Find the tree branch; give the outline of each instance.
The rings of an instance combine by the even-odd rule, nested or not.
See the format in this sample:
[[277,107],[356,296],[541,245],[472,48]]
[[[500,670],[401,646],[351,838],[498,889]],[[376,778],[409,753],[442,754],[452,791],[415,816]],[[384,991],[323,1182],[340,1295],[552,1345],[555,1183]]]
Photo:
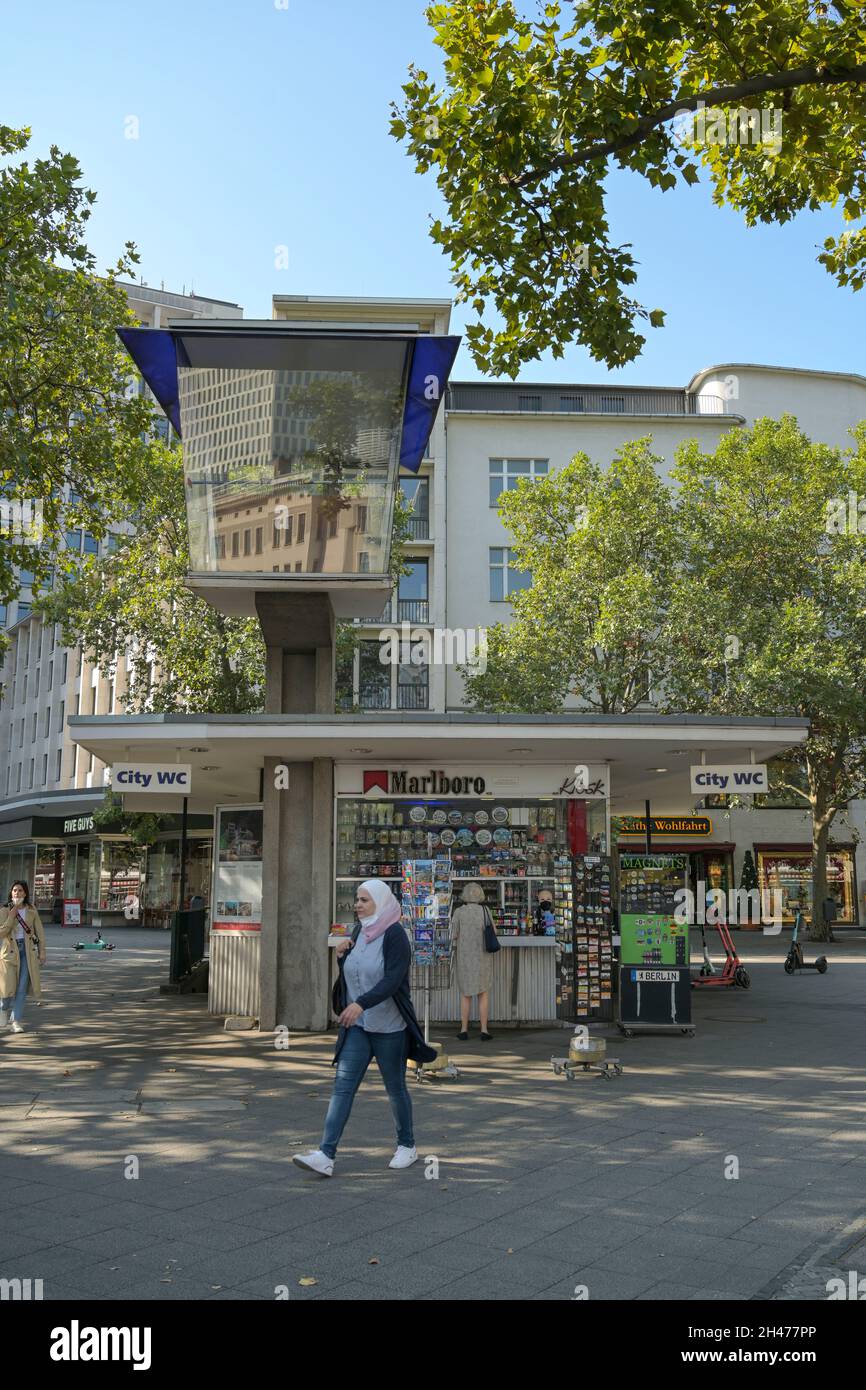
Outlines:
[[632,133],[610,140],[587,145],[572,153],[506,181],[515,188],[523,188],[552,174],[602,158],[640,144],[658,127],[683,111],[695,111],[702,103],[708,107],[731,104],[743,98],[773,91],[789,90],[804,86],[825,86],[838,84],[866,82],[866,63],[844,68],[835,66],[822,69],[814,65],[753,78],[731,85],[721,86],[687,96],[678,97],[655,112],[640,119]]

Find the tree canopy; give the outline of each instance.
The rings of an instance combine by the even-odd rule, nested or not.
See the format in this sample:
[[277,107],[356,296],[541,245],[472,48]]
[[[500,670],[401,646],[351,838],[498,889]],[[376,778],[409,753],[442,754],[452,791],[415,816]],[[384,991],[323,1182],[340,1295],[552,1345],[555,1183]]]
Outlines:
[[614,368],[636,359],[645,341],[639,327],[664,324],[664,308],[649,309],[634,298],[637,259],[632,244],[615,245],[607,218],[606,181],[611,170],[627,170],[663,190],[697,183],[705,170],[715,202],[741,212],[747,224],[785,222],[804,209],[839,208],[840,230],[825,241],[818,258],[839,283],[859,290],[866,279],[866,227],[858,224],[866,211],[866,15],[862,3],[816,3],[812,0],[671,0],[652,6],[614,0],[543,4],[536,19],[523,18],[514,0],[455,0],[430,5],[425,12],[445,61],[443,86],[415,65],[392,114],[391,130],[406,146],[420,174],[433,169],[447,215],[432,222],[431,237],[450,257],[459,300],[470,304],[479,318],[466,329],[467,343],[480,370],[511,375],[548,348],[558,358],[573,341],[585,346],[594,358]]
[[[16,565],[33,572],[36,585],[65,560],[64,530],[80,526],[101,537],[111,522],[130,518],[139,504],[148,473],[148,431],[154,408],[145,398],[130,391],[130,361],[115,332],[118,326],[136,322],[116,276],[130,273],[137,256],[130,242],[116,265],[101,276],[84,238],[96,195],[82,185],[78,161],[53,145],[48,157],[15,164],[10,159],[28,147],[29,131],[0,126],[0,255],[0,497],[4,506],[0,551],[0,602],[7,602],[17,590]],[[36,519],[41,511],[41,538],[26,534],[27,521]]]

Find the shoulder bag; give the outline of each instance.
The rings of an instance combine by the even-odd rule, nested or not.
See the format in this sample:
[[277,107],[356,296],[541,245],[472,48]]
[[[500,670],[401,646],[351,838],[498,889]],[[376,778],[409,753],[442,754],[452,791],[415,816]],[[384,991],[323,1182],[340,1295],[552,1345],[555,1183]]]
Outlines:
[[483,908],[484,916],[484,949],[486,953],[493,954],[499,952],[501,948],[493,922],[486,903]]

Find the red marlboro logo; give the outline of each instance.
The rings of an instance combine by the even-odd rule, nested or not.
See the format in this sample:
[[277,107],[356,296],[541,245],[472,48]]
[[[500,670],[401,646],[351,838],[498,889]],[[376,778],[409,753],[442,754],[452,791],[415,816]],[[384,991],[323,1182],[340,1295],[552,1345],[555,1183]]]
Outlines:
[[387,794],[388,790],[388,774],[387,770],[368,771],[366,769],[363,773],[363,793],[365,794],[374,789],[379,789]]

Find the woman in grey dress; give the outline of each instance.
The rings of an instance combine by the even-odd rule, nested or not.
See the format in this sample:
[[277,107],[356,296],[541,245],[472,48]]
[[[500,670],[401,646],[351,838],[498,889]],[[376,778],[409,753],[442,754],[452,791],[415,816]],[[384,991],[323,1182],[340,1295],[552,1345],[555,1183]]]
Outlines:
[[462,892],[460,905],[453,914],[451,930],[452,957],[454,961],[457,987],[461,995],[461,1029],[457,1036],[460,1041],[467,1041],[472,998],[477,995],[482,1041],[492,1040],[488,1028],[489,992],[492,980],[493,956],[484,949],[484,932],[486,917],[483,889],[477,883],[468,883]]

